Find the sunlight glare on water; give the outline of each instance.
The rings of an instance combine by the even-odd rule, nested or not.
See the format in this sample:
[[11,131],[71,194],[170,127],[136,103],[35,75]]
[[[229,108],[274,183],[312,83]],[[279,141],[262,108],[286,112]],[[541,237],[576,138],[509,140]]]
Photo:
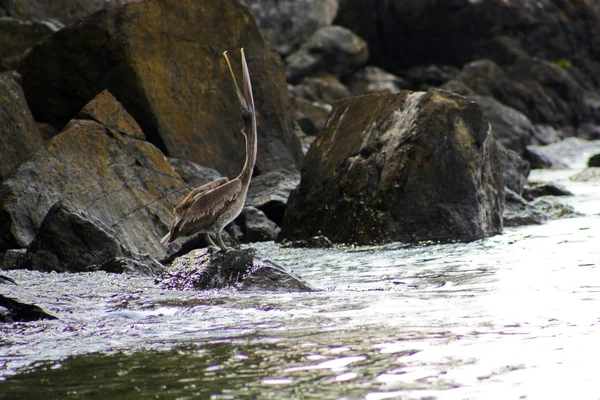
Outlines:
[[563,200],[585,216],[548,222],[542,225],[506,229],[502,235],[470,243],[418,246],[394,244],[378,247],[344,247],[333,249],[285,249],[270,242],[252,245],[284,267],[295,272],[322,291],[313,293],[235,293],[230,290],[202,292],[177,292],[157,288],[151,279],[98,273],[71,275],[9,270],[5,274],[20,283],[13,290],[58,316],[60,320],[0,326],[0,391],[0,398],[104,398],[111,394],[126,398],[154,397],[169,398],[354,398],[535,399],[600,399],[600,383],[597,366],[600,331],[600,227],[600,186],[568,181],[573,171],[541,171],[533,173],[533,179],[561,181],[576,195]]

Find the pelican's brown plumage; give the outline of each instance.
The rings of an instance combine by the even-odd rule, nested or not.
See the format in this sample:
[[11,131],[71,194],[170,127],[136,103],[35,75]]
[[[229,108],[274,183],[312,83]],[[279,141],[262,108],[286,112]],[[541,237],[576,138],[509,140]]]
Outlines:
[[226,250],[227,246],[223,242],[221,235],[222,229],[239,215],[243,208],[256,159],[257,149],[257,132],[256,115],[249,72],[244,53],[243,47],[241,53],[243,79],[242,92],[238,85],[226,51],[223,53],[234,82],[237,96],[240,104],[245,127],[241,130],[246,142],[246,160],[240,175],[230,181],[225,177],[219,179],[192,190],[174,210],[175,217],[171,230],[160,242],[165,244],[170,243],[180,236],[186,236],[196,233],[205,233],[207,239],[211,246],[218,248],[211,238],[209,233],[215,233],[221,249]]

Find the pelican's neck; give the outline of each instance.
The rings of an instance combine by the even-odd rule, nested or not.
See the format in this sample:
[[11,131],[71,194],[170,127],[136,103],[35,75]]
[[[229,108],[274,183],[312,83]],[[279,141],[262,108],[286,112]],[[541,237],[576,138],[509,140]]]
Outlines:
[[252,115],[250,124],[246,123],[244,130],[246,134],[244,135],[246,147],[246,157],[244,166],[240,175],[240,178],[246,186],[249,184],[253,171],[256,162],[257,148],[257,138],[256,119],[254,115]]

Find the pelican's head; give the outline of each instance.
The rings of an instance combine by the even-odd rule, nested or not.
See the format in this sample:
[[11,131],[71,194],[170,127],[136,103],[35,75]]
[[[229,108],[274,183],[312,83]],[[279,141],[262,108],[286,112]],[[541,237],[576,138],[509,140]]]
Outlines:
[[242,71],[243,77],[243,81],[242,85],[243,93],[240,89],[238,85],[229,59],[226,51],[222,52],[225,59],[234,82],[237,96],[240,103],[243,119],[254,117],[255,115],[255,109],[249,72],[243,48],[241,48]]

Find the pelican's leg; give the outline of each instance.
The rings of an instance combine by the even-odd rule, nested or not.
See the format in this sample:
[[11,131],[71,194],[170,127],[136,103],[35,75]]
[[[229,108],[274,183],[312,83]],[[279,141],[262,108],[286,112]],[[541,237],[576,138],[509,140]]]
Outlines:
[[209,246],[210,248],[219,249],[219,246],[216,245],[212,239],[209,233],[207,232],[204,234],[206,235],[206,239],[209,244]]
[[229,248],[224,243],[221,234],[222,230],[218,230],[217,235],[217,239],[222,250],[228,250]]

